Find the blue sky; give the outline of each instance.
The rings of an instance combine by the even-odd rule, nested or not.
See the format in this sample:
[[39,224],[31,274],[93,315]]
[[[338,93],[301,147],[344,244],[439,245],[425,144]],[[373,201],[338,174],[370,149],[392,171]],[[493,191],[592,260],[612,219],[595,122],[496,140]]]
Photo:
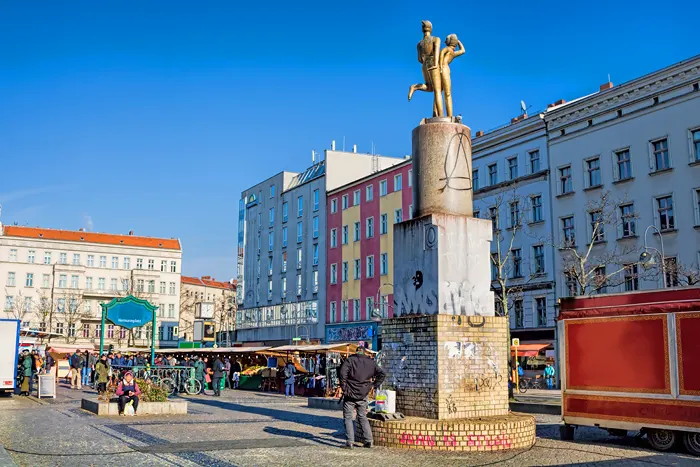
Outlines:
[[0,201],[3,223],[71,229],[86,227],[95,231],[181,238],[184,247],[184,274],[234,278],[238,201],[241,190],[282,170],[300,171],[311,163],[310,150],[323,151],[334,139],[370,152],[372,141],[380,154],[401,156],[410,152],[410,131],[431,109],[430,96],[419,93],[409,105],[406,100],[408,85],[422,80],[414,45],[421,38],[420,19],[431,19],[438,37],[457,32],[468,52],[452,64],[454,108],[474,130],[494,128],[518,114],[520,99],[537,110],[560,98],[571,99],[596,91],[609,75],[618,84],[700,53],[693,20],[700,12],[697,2],[659,4],[643,0],[611,2],[364,2],[187,2],[183,1],[57,2],[0,2]]

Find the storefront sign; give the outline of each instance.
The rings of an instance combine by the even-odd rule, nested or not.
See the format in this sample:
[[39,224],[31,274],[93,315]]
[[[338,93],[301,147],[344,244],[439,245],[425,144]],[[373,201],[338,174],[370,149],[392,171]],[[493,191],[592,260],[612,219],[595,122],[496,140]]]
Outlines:
[[251,207],[256,205],[257,203],[257,198],[255,194],[250,194],[252,195],[249,195],[246,201],[246,207]]

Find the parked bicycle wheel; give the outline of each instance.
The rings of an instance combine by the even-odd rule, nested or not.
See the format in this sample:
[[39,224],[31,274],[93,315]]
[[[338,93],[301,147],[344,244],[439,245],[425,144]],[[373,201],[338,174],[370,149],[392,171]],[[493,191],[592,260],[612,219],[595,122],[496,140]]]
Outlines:
[[528,384],[526,380],[522,379],[520,380],[519,381],[519,388],[518,388],[520,393],[526,393],[526,392],[528,388]]
[[160,383],[160,387],[166,390],[167,394],[171,396],[175,393],[176,386],[175,385],[173,381],[167,378],[164,378]]
[[200,381],[193,379],[189,379],[191,380],[187,380],[184,384],[184,388],[185,392],[189,395],[195,395],[200,393],[201,389],[201,385]]

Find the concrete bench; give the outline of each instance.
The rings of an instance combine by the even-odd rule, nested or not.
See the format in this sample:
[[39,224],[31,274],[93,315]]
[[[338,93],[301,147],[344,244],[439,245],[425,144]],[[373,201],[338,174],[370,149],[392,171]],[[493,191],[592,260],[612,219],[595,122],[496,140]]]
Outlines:
[[[137,415],[183,415],[187,414],[188,408],[188,402],[184,400],[175,400],[177,401],[155,402],[147,402],[139,401]],[[99,416],[118,416],[118,408],[117,399],[112,399],[109,401],[99,400],[96,398],[83,398],[81,402],[81,408],[85,410],[93,413]]]

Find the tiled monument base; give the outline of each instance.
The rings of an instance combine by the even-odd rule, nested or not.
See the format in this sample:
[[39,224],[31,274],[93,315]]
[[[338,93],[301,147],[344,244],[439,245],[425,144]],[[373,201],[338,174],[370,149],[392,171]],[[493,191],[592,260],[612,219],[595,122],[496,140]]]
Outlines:
[[455,451],[491,451],[511,449],[526,449],[532,446],[535,441],[535,417],[521,414],[510,414],[503,416],[486,417],[455,420],[435,420],[412,417],[397,421],[383,421],[372,419],[370,421],[375,445],[388,447],[426,450]]

